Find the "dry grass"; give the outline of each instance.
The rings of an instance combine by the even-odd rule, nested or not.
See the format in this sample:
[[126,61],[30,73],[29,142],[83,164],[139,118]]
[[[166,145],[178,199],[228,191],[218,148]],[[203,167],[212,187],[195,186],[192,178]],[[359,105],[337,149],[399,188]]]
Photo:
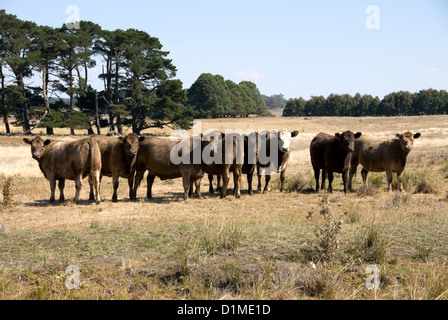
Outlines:
[[[127,201],[127,182],[121,179],[118,203],[111,203],[112,187],[110,178],[103,178],[102,190],[103,204],[95,205],[88,201],[87,180],[81,195],[81,204],[49,204],[49,186],[30,154],[29,147],[18,137],[0,138],[0,171],[6,177],[17,176],[14,180],[13,205],[0,211],[0,299],[448,299],[448,280],[446,273],[448,254],[448,202],[445,195],[448,189],[447,168],[448,116],[388,119],[313,118],[310,122],[300,119],[237,119],[231,123],[231,128],[254,129],[289,128],[302,132],[294,142],[288,174],[288,193],[279,193],[277,181],[273,181],[273,191],[266,195],[256,194],[251,197],[246,193],[247,184],[244,178],[242,200],[237,200],[230,196],[222,201],[215,195],[204,194],[205,200],[182,201],[181,180],[154,183],[154,201],[143,200],[145,182],[139,191],[139,201],[135,203]],[[333,195],[311,192],[308,185],[313,186],[308,148],[311,140],[319,131],[338,132],[349,129],[387,138],[399,132],[410,131],[423,133],[409,157],[406,180],[407,188],[404,193],[386,192],[383,174],[369,174],[370,189],[362,191],[360,178],[355,179],[353,186],[359,193],[343,194],[341,175],[336,175]],[[323,215],[315,214],[313,219],[307,219],[309,212],[319,213],[322,209],[321,197],[326,197],[337,225],[339,215],[345,213],[343,227],[327,239],[332,257],[324,263],[311,264],[317,239],[315,234],[316,226],[331,225]],[[365,288],[366,268],[375,263],[381,271],[381,287],[375,294]],[[68,290],[65,285],[68,275],[64,272],[70,264],[80,268],[81,290]],[[225,119],[202,122],[203,130],[211,128],[224,129],[230,124]],[[74,197],[74,182],[67,181],[66,199]],[[207,190],[208,182],[203,181],[203,188]]]

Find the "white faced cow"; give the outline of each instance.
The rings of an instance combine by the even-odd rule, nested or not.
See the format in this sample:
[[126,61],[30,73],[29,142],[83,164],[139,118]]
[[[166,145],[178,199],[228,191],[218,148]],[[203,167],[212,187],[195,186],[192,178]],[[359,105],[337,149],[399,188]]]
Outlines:
[[[297,131],[291,132],[286,129],[279,131],[272,131],[267,133],[266,135],[262,134],[258,135],[259,152],[257,162],[258,190],[260,192],[266,193],[270,190],[269,185],[271,178],[272,173],[280,173],[281,187],[280,191],[284,193],[285,189],[284,185],[286,178],[286,173],[291,147],[292,139],[298,136],[299,132]],[[262,189],[261,175],[265,175],[266,179],[266,183],[264,189]]]

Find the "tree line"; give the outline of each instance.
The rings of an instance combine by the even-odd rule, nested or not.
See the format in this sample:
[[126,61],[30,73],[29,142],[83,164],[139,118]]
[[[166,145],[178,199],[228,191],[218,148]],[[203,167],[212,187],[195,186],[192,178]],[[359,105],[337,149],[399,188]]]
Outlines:
[[377,97],[369,95],[362,95],[358,93],[354,96],[347,94],[342,95],[332,94],[326,98],[322,96],[314,96],[307,100],[302,98],[290,99],[285,106],[283,114],[284,117],[301,116],[341,116],[354,117],[377,116],[404,116],[435,115],[448,114],[448,92],[445,90],[439,90],[430,89],[412,93],[406,91],[394,92],[387,95],[381,100]]
[[[134,133],[139,134],[146,129],[154,127],[172,127],[189,128],[196,117],[231,117],[255,115],[270,115],[255,84],[247,81],[237,84],[218,75],[202,74],[189,90],[184,89],[181,81],[174,79],[177,70],[159,40],[145,32],[134,29],[109,31],[90,21],[80,21],[78,29],[65,25],[59,28],[38,25],[30,21],[23,21],[0,9],[0,114],[4,122],[7,134],[11,134],[11,124],[22,127],[25,134],[30,134],[34,128],[46,128],[47,134],[54,134],[54,128],[70,128],[73,135],[75,129],[87,129],[91,135],[94,127],[100,135],[102,127],[123,134],[123,127],[131,127]],[[99,90],[89,85],[92,69],[101,67],[103,87]],[[40,80],[37,85],[30,85],[37,75]],[[105,65],[96,66],[99,58]]]

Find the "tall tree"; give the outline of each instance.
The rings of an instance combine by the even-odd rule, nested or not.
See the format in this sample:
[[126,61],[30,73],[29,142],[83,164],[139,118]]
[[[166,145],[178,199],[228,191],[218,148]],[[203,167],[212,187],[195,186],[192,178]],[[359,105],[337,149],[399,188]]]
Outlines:
[[32,46],[32,41],[36,28],[36,24],[32,22],[19,20],[13,15],[6,14],[5,10],[0,10],[0,31],[2,47],[1,49],[4,62],[14,74],[17,88],[22,96],[21,99],[16,100],[19,104],[17,104],[19,120],[22,125],[25,134],[30,134],[31,129],[29,115],[29,107],[26,98],[26,91],[25,78],[32,76],[32,67],[28,55]]

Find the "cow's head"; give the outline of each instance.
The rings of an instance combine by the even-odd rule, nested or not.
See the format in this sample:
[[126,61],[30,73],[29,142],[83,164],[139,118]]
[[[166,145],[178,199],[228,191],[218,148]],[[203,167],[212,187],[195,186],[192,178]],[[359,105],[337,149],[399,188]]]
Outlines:
[[292,138],[294,138],[298,136],[299,132],[297,131],[291,132],[285,129],[284,129],[278,132],[279,147],[279,150],[282,152],[289,152],[291,147]]
[[213,156],[218,153],[220,147],[221,149],[223,145],[222,143],[225,141],[225,133],[223,133],[217,130],[208,130],[204,132],[205,133],[200,135],[202,140],[202,149],[207,146],[210,148],[210,155]]
[[362,134],[361,132],[356,133],[356,134],[350,131],[347,131],[342,133],[337,133],[335,134],[336,138],[340,141],[341,146],[348,152],[353,152],[354,150],[354,145],[355,139],[361,138]]
[[403,134],[398,134],[396,135],[399,140],[402,150],[406,152],[410,152],[412,150],[414,142],[414,140],[420,138],[421,134],[420,133],[412,134],[411,132],[407,132]]
[[132,133],[131,133],[126,136],[117,138],[123,142],[126,154],[130,157],[132,157],[136,156],[139,149],[139,143],[141,138],[139,138],[136,134]]
[[27,138],[24,138],[23,141],[28,144],[31,145],[31,151],[33,159],[37,160],[38,161],[41,159],[45,152],[46,148],[51,142],[51,140],[44,140],[39,136],[38,136],[31,140]]

